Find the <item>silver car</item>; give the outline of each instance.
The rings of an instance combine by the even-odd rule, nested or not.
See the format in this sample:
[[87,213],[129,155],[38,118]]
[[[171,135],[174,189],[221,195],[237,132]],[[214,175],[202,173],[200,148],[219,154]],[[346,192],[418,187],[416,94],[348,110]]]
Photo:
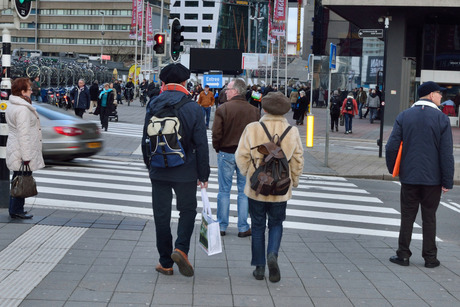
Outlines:
[[39,114],[42,132],[43,142],[43,155],[44,159],[68,161],[80,157],[87,157],[95,154],[102,150],[103,146],[103,139],[97,124],[84,120],[80,118],[64,112],[50,105],[38,103],[33,104]]

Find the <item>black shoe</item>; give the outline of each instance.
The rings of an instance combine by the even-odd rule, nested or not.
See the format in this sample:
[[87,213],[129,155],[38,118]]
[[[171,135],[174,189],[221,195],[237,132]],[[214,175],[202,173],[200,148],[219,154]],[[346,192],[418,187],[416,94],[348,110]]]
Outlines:
[[256,268],[253,272],[253,276],[254,276],[256,280],[262,280],[264,279],[265,267],[261,266],[256,266]]
[[409,258],[400,258],[400,257],[396,255],[389,258],[390,262],[403,266],[409,266]]
[[220,235],[223,236],[227,235],[226,234],[226,232],[224,231],[220,231]]
[[267,263],[269,270],[269,280],[272,282],[276,282],[280,281],[281,277],[280,276],[280,272],[279,267],[277,262],[277,258],[276,254],[272,253],[269,253],[267,257]]
[[440,261],[436,259],[428,261],[425,261],[425,267],[428,268],[434,268],[439,266],[440,265]]
[[244,232],[240,232],[238,233],[238,237],[242,238],[246,237],[251,236],[252,232],[251,233],[251,229],[248,230]]
[[19,214],[10,214],[10,217],[14,219],[32,219],[33,215],[31,214],[21,213]]

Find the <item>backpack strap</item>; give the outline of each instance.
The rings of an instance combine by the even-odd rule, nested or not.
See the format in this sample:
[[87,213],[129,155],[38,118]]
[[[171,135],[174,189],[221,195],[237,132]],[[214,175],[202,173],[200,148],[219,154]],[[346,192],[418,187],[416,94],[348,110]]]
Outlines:
[[279,140],[280,144],[281,142],[290,130],[292,128],[291,124],[290,127],[289,125],[280,137]]
[[269,132],[266,126],[263,122],[259,122],[262,127],[264,130],[266,134],[269,139],[270,142],[272,139],[272,137]]
[[185,95],[179,102],[173,105],[173,107],[176,111],[177,110],[183,106],[185,104],[190,101],[191,101],[188,95]]

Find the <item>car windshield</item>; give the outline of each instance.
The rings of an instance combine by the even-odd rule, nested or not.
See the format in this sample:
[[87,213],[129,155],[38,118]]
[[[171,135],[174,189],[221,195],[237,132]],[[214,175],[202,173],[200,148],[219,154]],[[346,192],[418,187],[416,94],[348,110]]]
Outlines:
[[35,105],[34,106],[39,114],[50,120],[75,120],[75,117],[53,110],[47,108],[43,106]]

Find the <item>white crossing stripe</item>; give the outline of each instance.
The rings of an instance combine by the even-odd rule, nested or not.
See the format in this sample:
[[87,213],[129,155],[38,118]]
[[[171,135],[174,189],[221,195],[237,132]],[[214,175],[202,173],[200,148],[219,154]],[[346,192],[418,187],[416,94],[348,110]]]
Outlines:
[[[151,185],[147,170],[142,161],[115,161],[91,158],[77,159],[72,163],[62,163],[34,172],[34,176],[38,184],[38,197],[26,199],[27,204],[33,204],[40,207],[69,208],[92,211],[102,211],[117,212],[121,214],[152,217],[151,196]],[[390,237],[399,237],[400,212],[387,206],[379,199],[370,195],[368,191],[361,189],[354,184],[341,177],[302,175],[298,187],[293,189],[292,197],[288,202],[287,214],[284,226],[287,228]],[[218,185],[217,170],[212,168],[208,186],[208,194],[213,211],[216,212],[217,206]],[[230,199],[230,223],[237,224],[237,196],[236,179],[234,175]],[[415,223],[413,239],[422,239],[420,226]],[[178,219],[179,215],[174,205],[172,217]],[[198,206],[201,207],[201,194],[197,191]],[[202,217],[198,213],[197,222]],[[452,208],[457,204],[449,204]]]

